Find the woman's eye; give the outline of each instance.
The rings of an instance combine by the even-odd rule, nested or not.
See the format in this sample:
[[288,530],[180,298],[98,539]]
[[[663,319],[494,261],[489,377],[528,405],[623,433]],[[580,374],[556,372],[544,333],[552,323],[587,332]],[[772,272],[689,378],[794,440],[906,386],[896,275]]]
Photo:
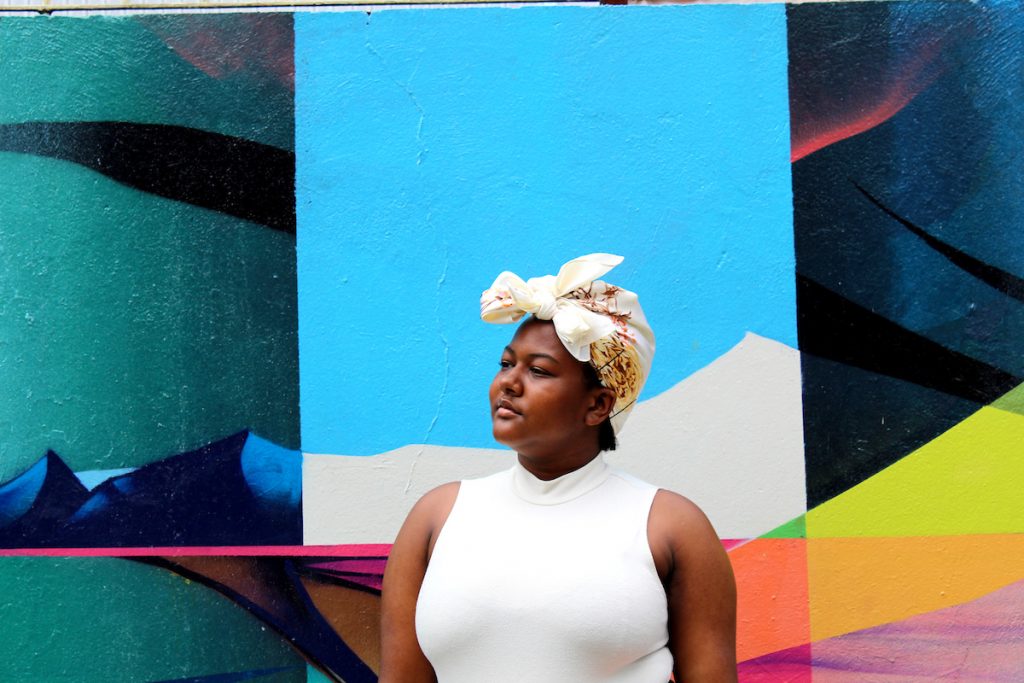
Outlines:
[[533,374],[542,375],[551,375],[548,371],[543,368],[535,366],[532,366],[530,369]]
[[504,359],[502,359],[499,363],[501,368],[504,369],[510,368],[512,366],[512,362],[508,360]]

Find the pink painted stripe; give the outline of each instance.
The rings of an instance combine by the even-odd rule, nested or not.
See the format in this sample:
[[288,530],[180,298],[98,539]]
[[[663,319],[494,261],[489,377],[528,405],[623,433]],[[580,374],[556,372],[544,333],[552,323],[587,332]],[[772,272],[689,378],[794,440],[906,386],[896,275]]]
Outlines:
[[[152,556],[270,556],[313,557],[385,557],[389,555],[391,544],[348,544],[341,545],[267,546],[203,546],[72,548],[0,548],[0,557],[36,556],[53,557],[129,557]],[[750,539],[722,539],[723,546],[728,550]]]
[[274,546],[227,546],[96,548],[40,548],[0,549],[0,557],[31,556],[62,557],[131,557],[154,556],[274,556],[297,557],[380,557],[389,555],[391,544],[353,544],[346,545]]
[[308,566],[315,569],[343,573],[382,574],[387,561],[382,559],[374,558],[365,559],[363,558],[347,557],[343,559],[312,563]]

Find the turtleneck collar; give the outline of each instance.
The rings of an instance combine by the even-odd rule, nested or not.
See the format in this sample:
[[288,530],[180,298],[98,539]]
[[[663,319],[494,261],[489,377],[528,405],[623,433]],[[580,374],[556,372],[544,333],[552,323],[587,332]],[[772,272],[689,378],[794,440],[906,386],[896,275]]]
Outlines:
[[524,468],[517,458],[513,470],[512,482],[514,491],[518,497],[529,503],[541,505],[554,505],[564,503],[579,497],[597,488],[607,479],[610,470],[600,454],[591,461],[582,467],[555,479],[546,481],[539,479]]

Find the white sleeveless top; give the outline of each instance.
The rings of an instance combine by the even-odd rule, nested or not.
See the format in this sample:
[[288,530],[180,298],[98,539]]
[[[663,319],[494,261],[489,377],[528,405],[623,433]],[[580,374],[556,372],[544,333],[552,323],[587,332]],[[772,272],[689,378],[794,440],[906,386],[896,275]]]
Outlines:
[[422,650],[435,669],[439,683],[667,683],[671,675],[672,658],[667,646],[667,597],[657,573],[647,538],[647,520],[657,488],[607,466],[600,456],[582,468],[552,481],[540,481],[518,464],[510,470],[478,480],[463,481],[452,510],[436,542],[418,598],[416,613],[416,631]]

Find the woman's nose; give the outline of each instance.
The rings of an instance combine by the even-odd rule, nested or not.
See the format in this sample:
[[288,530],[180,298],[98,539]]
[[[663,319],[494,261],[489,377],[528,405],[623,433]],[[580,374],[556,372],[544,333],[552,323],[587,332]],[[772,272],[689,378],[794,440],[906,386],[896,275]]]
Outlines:
[[511,393],[517,395],[520,393],[522,387],[521,380],[521,375],[516,367],[512,367],[505,370],[500,376],[500,383],[499,385],[503,392]]

